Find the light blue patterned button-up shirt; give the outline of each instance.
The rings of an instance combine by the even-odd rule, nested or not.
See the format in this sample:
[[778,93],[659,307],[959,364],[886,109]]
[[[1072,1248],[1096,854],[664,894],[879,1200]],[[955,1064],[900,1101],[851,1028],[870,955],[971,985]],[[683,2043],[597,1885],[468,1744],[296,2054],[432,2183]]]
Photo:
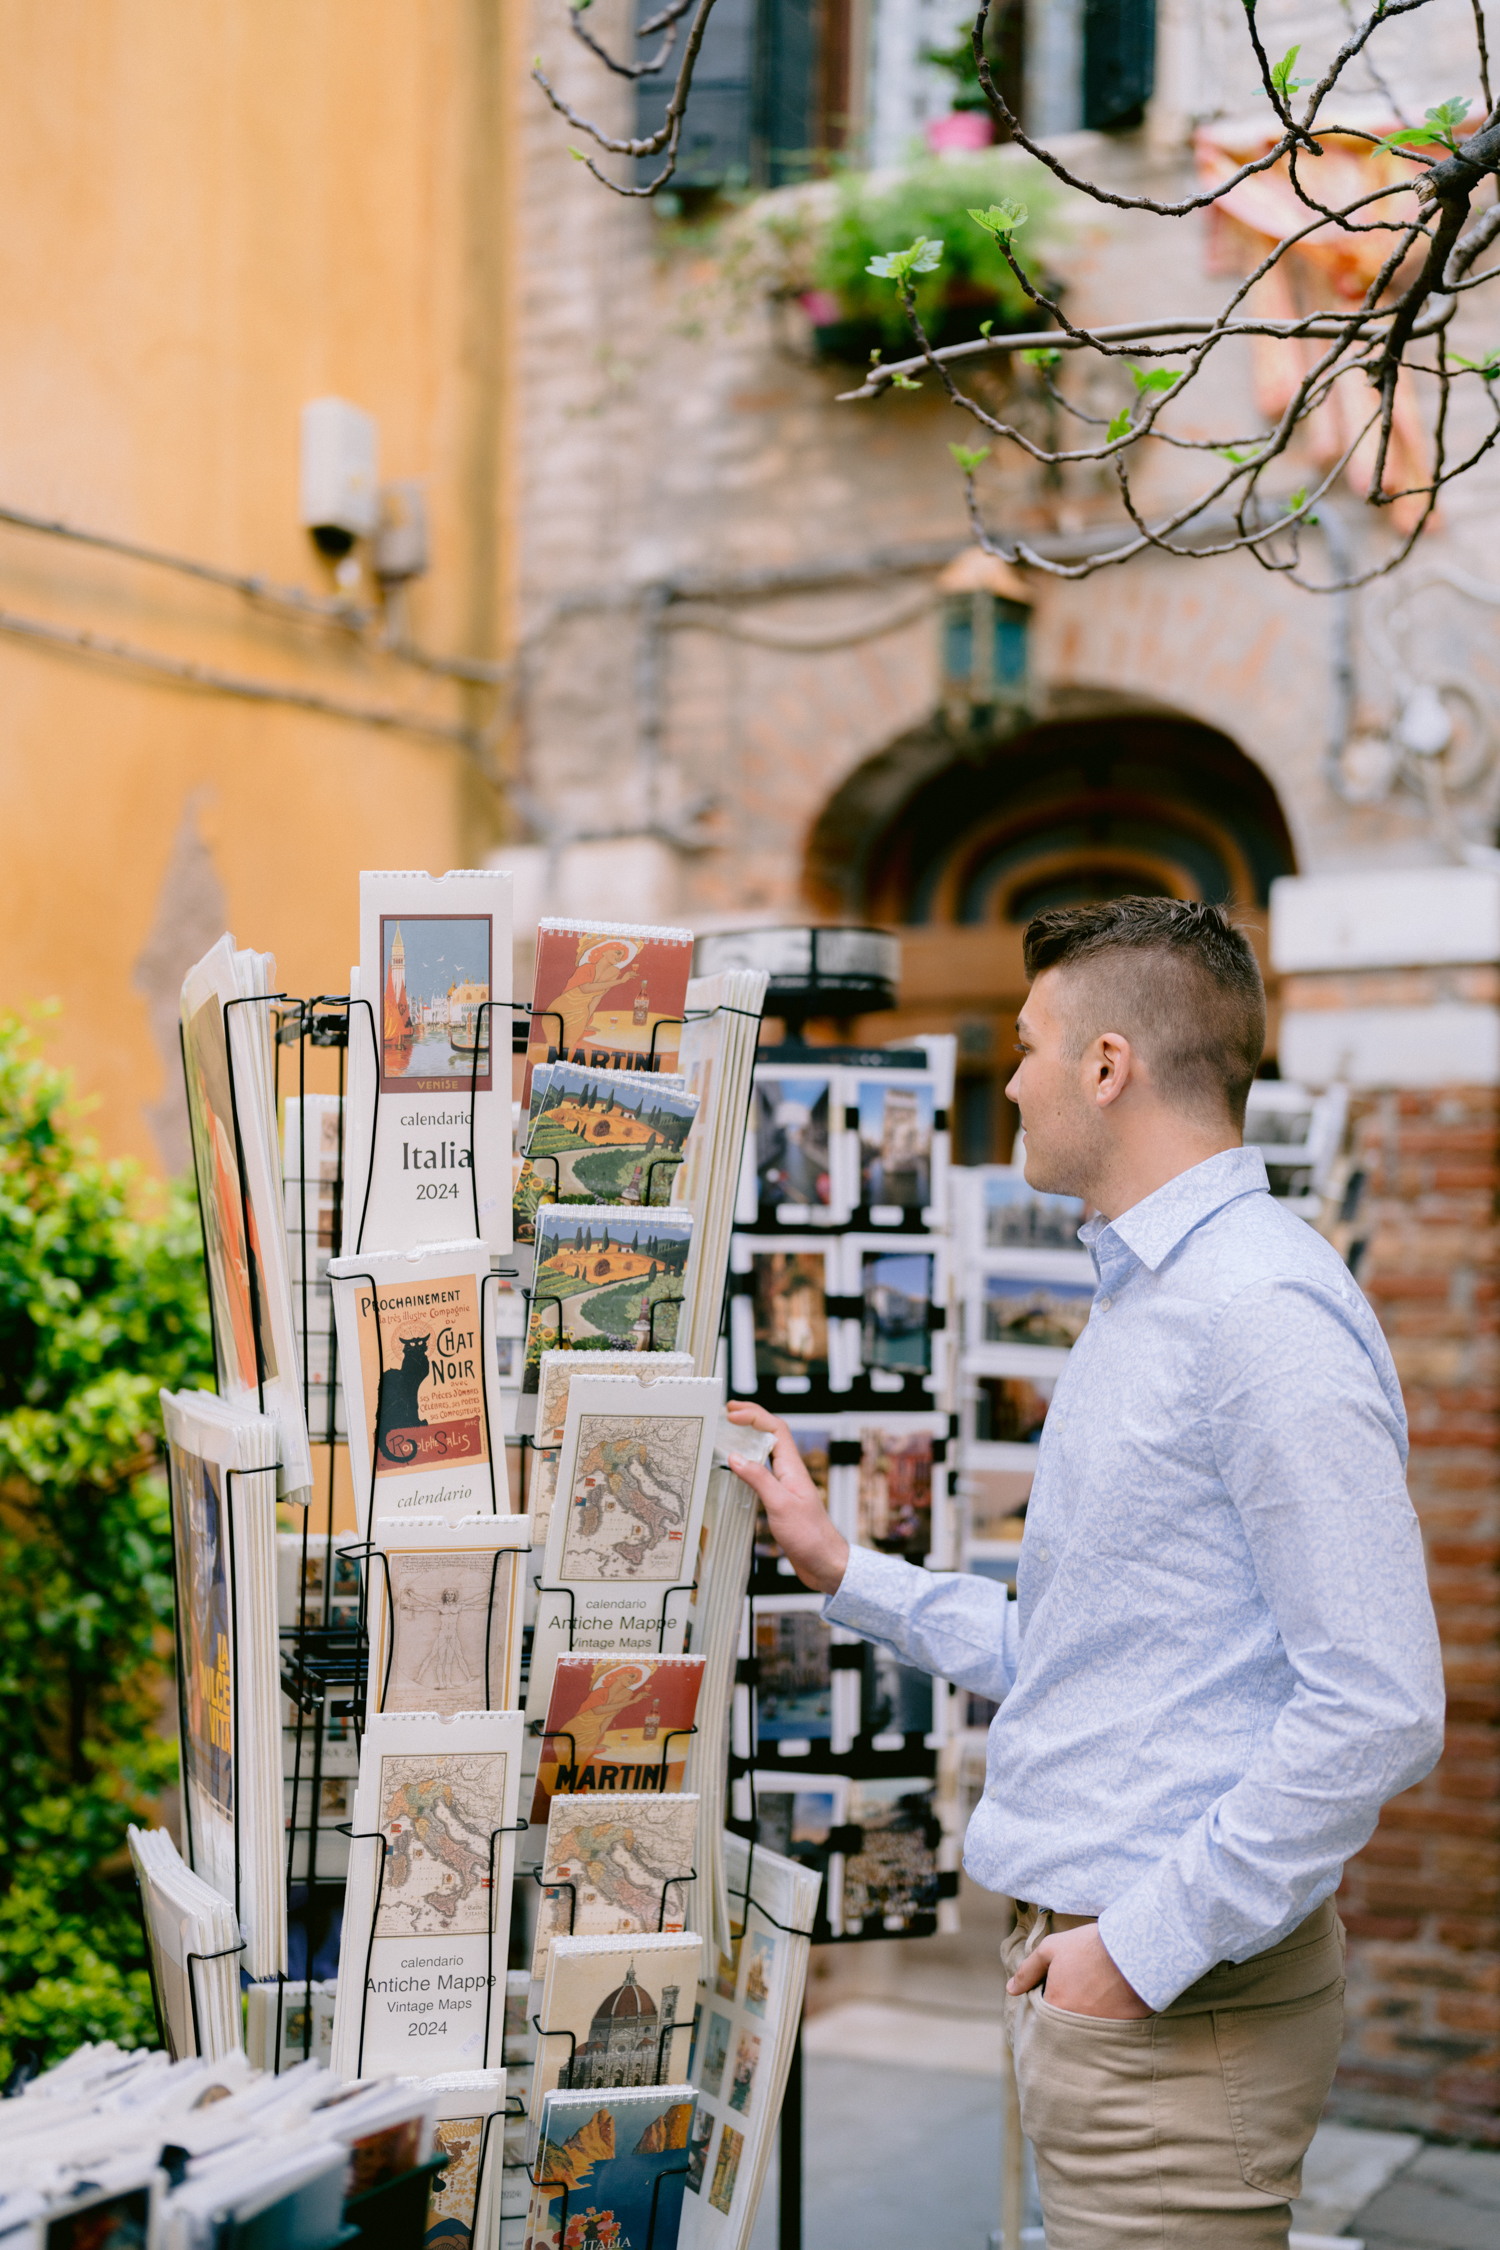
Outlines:
[[1003,1703],[989,1734],[986,1788],[968,1830],[964,1864],[982,1885],[1058,1911],[1099,1915],[1103,1943],[1128,1982],[1154,2008],[1162,2008],[1218,1961],[1243,1961],[1289,1934],[1338,1884],[1343,1863],[1369,1839],[1382,1801],[1422,1778],[1441,1751],[1444,1684],[1417,1523],[1405,1489],[1406,1426],[1396,1373],[1375,1316],[1330,1244],[1270,1198],[1258,1151],[1225,1151],[1180,1175],[1115,1220],[1083,1229],[1100,1284],[1045,1421],[1013,1600],[986,1577],[931,1573],[859,1548],[824,1614],[926,1669]]

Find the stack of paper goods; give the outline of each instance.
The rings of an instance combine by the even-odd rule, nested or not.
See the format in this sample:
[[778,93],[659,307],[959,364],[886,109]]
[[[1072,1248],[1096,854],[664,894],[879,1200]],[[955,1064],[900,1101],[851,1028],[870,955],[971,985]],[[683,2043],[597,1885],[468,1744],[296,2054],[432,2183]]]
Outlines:
[[360,878],[360,962],[352,974],[346,1116],[342,1254],[355,1259],[369,1249],[402,1250],[477,1233],[492,1254],[511,1248],[512,1139],[510,1077],[511,877],[497,871],[458,869],[436,878],[423,872],[364,872]]
[[685,1159],[674,1180],[673,1199],[694,1211],[695,1228],[684,1291],[687,1313],[686,1345],[700,1374],[713,1372],[760,1018],[768,982],[764,971],[736,970],[690,981],[687,992],[681,1059],[688,1090],[700,1103]]
[[554,1349],[542,1351],[538,1365],[538,1391],[521,1399],[519,1427],[532,1433],[531,1486],[526,1503],[533,1522],[533,1545],[545,1549],[551,1510],[556,1488],[570,1386],[574,1374],[627,1377],[645,1384],[665,1376],[690,1376],[694,1371],[691,1355],[680,1351],[634,1352],[587,1352]]
[[270,1413],[278,1428],[278,1491],[286,1497],[305,1493],[313,1481],[291,1290],[276,1117],[270,993],[274,990],[274,960],[268,955],[238,949],[226,934],[188,974],[182,988],[182,1031],[188,1105],[214,1327],[218,1389],[223,1398]]
[[333,2068],[346,2079],[389,2067],[420,2075],[489,2067],[503,2056],[504,2008],[496,1988],[504,1976],[510,1919],[522,1725],[521,1713],[468,1711],[447,1717],[429,1711],[372,1714],[365,1730],[354,1812],[354,1841],[344,1915],[342,1968],[335,2010]]
[[[293,2247],[338,2239],[346,2199],[384,2185],[423,2164],[436,2147],[449,2153],[440,2216],[463,2229],[463,2239],[493,2240],[497,2215],[488,2209],[499,2167],[498,2138],[479,2179],[480,2146],[488,2119],[504,2107],[504,2072],[466,2073],[435,2081],[388,2079],[347,2088],[313,2061],[293,2064],[279,2077],[256,2071],[239,2055],[171,2063],[158,2052],[126,2053],[108,2044],[84,2050],[27,2086],[21,2099],[0,2110],[0,2238],[22,2220],[41,2221],[40,2241],[149,2243],[157,2250],[210,2250],[258,2219],[261,2238]],[[67,2232],[46,2231],[65,2216]]]
[[539,926],[523,1101],[528,1098],[535,1068],[564,1059],[599,1067],[676,1073],[694,937],[687,929],[543,917]]
[[557,1937],[550,1944],[538,2011],[538,2042],[528,2103],[531,2150],[535,2150],[545,2098],[556,2088],[575,2091],[626,2085],[653,2085],[682,2078],[686,2071],[701,1948],[696,1932],[600,1937]]
[[282,1784],[278,1718],[279,1678],[275,1496],[278,1428],[269,1415],[205,1392],[160,1394],[168,1452],[178,1613],[183,1831],[190,1866],[239,1914],[246,1946],[243,1965],[252,1977],[270,1977],[286,1967]]
[[479,1514],[451,1524],[440,1518],[377,1517],[370,1574],[368,1711],[438,1712],[514,1709],[518,1703],[525,1570],[531,1548],[526,1517]]
[[679,1330],[684,1328],[684,1285],[695,1220],[689,1209],[655,1207],[645,1210],[619,1205],[540,1205],[536,1215],[535,1270],[522,1379],[525,1393],[538,1391],[541,1353],[546,1348],[677,1350]]
[[747,2250],[771,2155],[801,2015],[819,1878],[791,1861],[730,1833],[726,1840],[727,1871],[737,1930],[729,1952],[698,1988],[699,2022],[690,2074],[698,2096],[681,2239],[685,2250]]
[[283,1187],[293,1308],[306,1383],[309,1426],[313,1442],[339,1442],[347,1436],[341,1391],[336,1379],[331,1291],[327,1279],[328,1261],[336,1241],[341,1172],[342,1099],[337,1094],[290,1096],[285,1103]]
[[685,2084],[552,2091],[545,2097],[527,2224],[530,2250],[563,2250],[563,2245],[584,2242],[650,2246],[650,2250],[676,2250],[683,2211],[683,2194],[694,2110],[693,2088]]
[[447,2072],[430,2077],[398,2079],[398,2085],[419,2090],[434,2107],[434,2152],[446,2156],[446,2167],[431,2181],[425,2241],[434,2250],[485,2250],[496,2243],[499,2230],[503,2169],[507,2074],[504,2069]]
[[630,1937],[680,1933],[688,1926],[690,1901],[701,1895],[693,1878],[696,1861],[700,1799],[696,1792],[648,1792],[554,1794],[550,1801],[531,1969],[539,2005],[552,1943],[562,1937]]
[[239,1967],[242,1955],[239,1928],[231,1903],[186,1865],[165,1830],[142,1831],[131,1825],[126,1833],[143,1905],[154,1982],[170,2053],[175,2057],[222,2057],[240,2049]]
[[269,2072],[283,2072],[309,2058],[328,2068],[331,2064],[333,2015],[336,1991],[336,1979],[297,1979],[251,1984],[246,1991],[246,2049],[251,2065]]
[[617,1071],[565,1062],[540,1066],[534,1074],[523,1161],[513,1197],[516,1242],[534,1241],[534,1217],[540,1203],[569,1201],[643,1206],[669,1202],[671,1184],[698,1108],[697,1098],[686,1093],[681,1074],[635,1070]]
[[496,1291],[487,1286],[489,1251],[477,1235],[397,1249],[367,1249],[356,1257],[333,1259],[329,1265],[349,1432],[350,1467],[362,1538],[379,1518],[412,1513],[443,1516],[450,1523],[477,1512],[509,1513],[510,1495],[504,1460],[503,1412],[493,1330]]
[[729,1947],[730,1909],[726,1886],[722,1808],[726,1801],[730,1716],[739,1643],[739,1626],[756,1522],[756,1496],[726,1465],[730,1449],[758,1464],[770,1456],[770,1435],[723,1421],[719,1423],[709,1495],[710,1519],[692,1628],[692,1644],[705,1655],[704,1720],[696,1746],[695,1776],[703,1806],[697,1865],[705,1887],[707,1906],[701,1909],[706,1944],[714,1957]]
[[682,1651],[695,1577],[714,1433],[722,1406],[722,1385],[710,1378],[666,1377],[642,1384],[631,1376],[596,1377],[579,1372],[570,1382],[557,1484],[567,1503],[551,1510],[531,1657],[527,1712],[531,1724],[549,1723],[553,1665],[560,1653],[673,1654]]

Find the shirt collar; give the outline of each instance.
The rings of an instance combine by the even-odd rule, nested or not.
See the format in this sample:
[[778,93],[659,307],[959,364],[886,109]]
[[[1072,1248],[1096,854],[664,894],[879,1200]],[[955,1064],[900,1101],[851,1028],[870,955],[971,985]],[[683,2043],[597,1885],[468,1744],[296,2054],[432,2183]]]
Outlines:
[[1149,1269],[1155,1271],[1191,1230],[1224,1205],[1248,1193],[1269,1191],[1265,1164],[1259,1148],[1243,1147],[1222,1151],[1178,1175],[1110,1222],[1096,1217],[1080,1230],[1080,1238],[1101,1262],[1107,1255],[1110,1234]]

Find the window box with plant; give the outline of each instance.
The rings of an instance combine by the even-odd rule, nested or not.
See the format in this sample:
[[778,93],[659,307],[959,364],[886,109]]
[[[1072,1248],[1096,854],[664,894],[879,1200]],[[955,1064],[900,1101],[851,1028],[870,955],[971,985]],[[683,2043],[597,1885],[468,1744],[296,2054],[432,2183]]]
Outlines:
[[771,192],[747,204],[730,224],[724,239],[721,273],[732,296],[766,296],[805,315],[813,354],[823,360],[866,367],[874,353],[910,355],[911,333],[899,298],[872,268],[880,258],[921,238],[941,245],[940,261],[915,275],[915,306],[933,343],[964,342],[985,333],[1047,326],[1046,317],[1030,302],[993,236],[970,215],[1002,198],[1025,204],[1030,222],[1015,246],[1018,263],[1053,297],[1060,284],[1046,271],[1049,240],[1055,239],[1059,194],[1040,166],[1002,149],[981,156],[929,158],[899,172],[858,173]]

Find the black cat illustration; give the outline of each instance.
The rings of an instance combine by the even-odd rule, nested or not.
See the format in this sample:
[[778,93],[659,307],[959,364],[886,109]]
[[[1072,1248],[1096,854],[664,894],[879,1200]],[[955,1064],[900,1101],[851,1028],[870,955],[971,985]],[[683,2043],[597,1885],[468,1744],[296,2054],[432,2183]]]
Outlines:
[[399,1338],[404,1356],[400,1368],[388,1368],[381,1374],[375,1439],[379,1452],[391,1463],[403,1464],[414,1460],[419,1449],[416,1437],[393,1436],[399,1432],[428,1426],[420,1410],[418,1392],[431,1371],[427,1348],[428,1336]]

